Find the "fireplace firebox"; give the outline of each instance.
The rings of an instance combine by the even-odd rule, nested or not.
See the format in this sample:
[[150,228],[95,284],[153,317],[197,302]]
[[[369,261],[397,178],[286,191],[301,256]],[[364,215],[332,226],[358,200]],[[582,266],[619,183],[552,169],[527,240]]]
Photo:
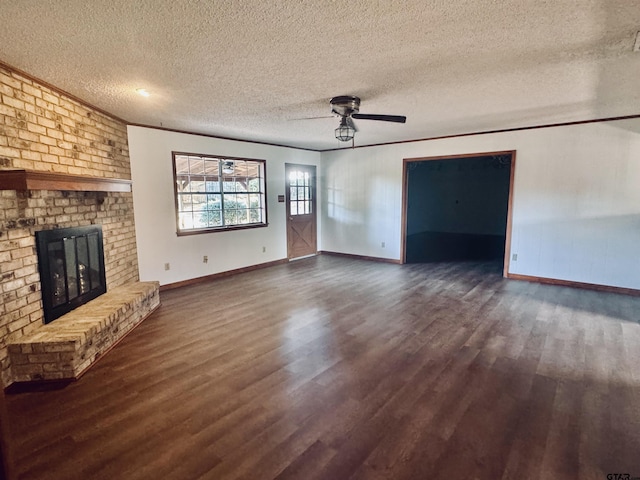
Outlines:
[[49,323],[68,312],[106,292],[106,286],[102,229],[99,224],[89,226],[39,231],[35,234],[41,285],[44,316],[44,323]]

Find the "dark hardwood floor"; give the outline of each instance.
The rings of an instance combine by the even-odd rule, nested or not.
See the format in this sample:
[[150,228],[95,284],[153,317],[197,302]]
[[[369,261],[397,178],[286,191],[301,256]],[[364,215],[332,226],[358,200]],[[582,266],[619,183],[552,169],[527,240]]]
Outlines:
[[79,380],[63,389],[6,396],[19,479],[178,479],[378,480],[385,479],[607,479],[608,473],[640,474],[640,298],[501,279],[500,265],[485,263],[396,265],[322,256],[161,293],[162,306]]

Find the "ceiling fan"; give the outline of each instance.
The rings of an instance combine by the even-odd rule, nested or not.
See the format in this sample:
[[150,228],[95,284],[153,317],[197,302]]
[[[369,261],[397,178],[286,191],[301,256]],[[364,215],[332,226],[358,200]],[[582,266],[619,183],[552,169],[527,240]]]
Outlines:
[[354,134],[358,131],[352,119],[365,120],[372,120],[399,123],[406,123],[406,116],[373,114],[365,114],[359,113],[360,103],[360,98],[356,96],[337,96],[330,99],[332,112],[341,117],[339,126],[335,131],[335,135],[338,140],[344,142],[353,140]]

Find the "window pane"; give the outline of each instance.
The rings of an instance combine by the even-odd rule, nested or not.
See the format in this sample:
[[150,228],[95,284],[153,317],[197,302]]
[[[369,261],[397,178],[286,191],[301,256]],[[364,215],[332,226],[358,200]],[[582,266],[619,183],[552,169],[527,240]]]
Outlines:
[[249,197],[249,207],[252,208],[258,208],[262,207],[260,202],[261,196],[257,194],[250,194]]
[[204,169],[204,173],[207,175],[212,175],[216,176],[219,175],[220,166],[219,165],[219,160],[215,159],[207,159],[205,162]]
[[293,201],[297,200],[297,191],[298,191],[297,187],[291,187],[290,190],[290,200]]
[[297,186],[297,177],[296,172],[291,172],[289,178],[289,182],[290,186]]
[[247,183],[246,178],[237,178],[236,180],[235,191],[238,192],[246,192],[247,190]]
[[236,196],[237,208],[248,208],[249,206],[249,195],[245,194],[237,194]]
[[292,201],[291,203],[290,201],[290,214],[292,215],[296,215],[298,214],[297,203],[296,201]]
[[234,180],[232,179],[226,179],[225,177],[225,181],[223,183],[223,191],[226,192],[235,192],[236,190],[236,184]]
[[182,185],[182,191],[185,192],[191,192],[191,183],[189,177],[188,178],[187,176]]
[[303,202],[305,203],[305,212],[306,214],[310,214],[311,212],[311,202],[307,200],[307,201]]
[[192,199],[190,194],[181,194],[179,195],[178,196],[178,207],[179,211],[184,211],[191,210],[192,208]]
[[306,188],[304,187],[298,187],[297,199],[300,200],[306,199],[305,198],[305,192]]
[[248,177],[256,177],[260,176],[260,164],[255,162],[244,162],[245,166],[245,170],[242,174]]
[[231,161],[225,161],[226,163],[231,165],[230,169],[233,169],[233,175],[237,177],[240,176],[245,176],[246,174],[246,162],[241,160],[233,160]]
[[208,195],[207,205],[207,209],[210,210],[219,210],[222,208],[221,199],[221,195]]
[[255,192],[259,192],[260,190],[260,179],[256,178],[253,178],[248,180],[248,191]]
[[237,208],[236,194],[224,194],[223,202],[224,200],[223,209],[226,210],[232,210]]
[[185,175],[181,175],[176,177],[176,183],[177,191],[180,192],[184,191],[188,191],[187,188],[189,184],[189,177]]
[[237,225],[237,210],[226,210],[225,208],[224,215],[224,224],[228,226]]
[[189,164],[188,157],[186,156],[176,156],[175,159],[175,166],[176,176],[183,174],[188,174],[189,172]]
[[190,229],[194,228],[193,225],[193,217],[191,212],[180,212],[179,215],[179,224],[181,229]]
[[217,227],[222,225],[222,213],[219,209],[215,211],[211,210],[207,212],[208,220],[208,226],[211,227]]
[[237,211],[237,223],[240,224],[245,224],[249,223],[249,220],[248,209],[241,209]]
[[207,195],[194,195],[196,194],[192,195],[192,208],[194,212],[197,211],[203,211],[207,209]]
[[205,188],[207,192],[219,192],[220,190],[220,186],[217,177],[207,177],[206,180]]
[[194,211],[193,216],[194,228],[205,228],[208,226],[207,213],[206,211],[197,211],[199,212]]
[[200,175],[204,174],[204,161],[201,159],[197,157],[189,157],[189,171],[191,175]]
[[258,223],[262,221],[262,210],[260,209],[250,209],[249,211],[250,219],[250,223]]
[[190,183],[191,188],[191,192],[198,193],[205,193],[206,191],[205,186],[205,182],[203,181],[195,181],[192,179]]

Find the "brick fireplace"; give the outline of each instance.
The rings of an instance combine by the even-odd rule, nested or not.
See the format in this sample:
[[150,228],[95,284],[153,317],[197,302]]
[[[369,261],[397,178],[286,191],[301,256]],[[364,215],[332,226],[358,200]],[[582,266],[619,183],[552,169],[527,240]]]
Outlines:
[[126,124],[59,91],[5,65],[0,64],[0,170],[20,170],[51,175],[40,179],[37,187],[17,188],[5,184],[0,191],[0,357],[0,371],[4,387],[12,382],[7,345],[33,332],[44,324],[35,241],[35,231],[93,225],[102,225],[107,290],[138,281],[138,273],[132,193],[128,191],[108,191],[99,187],[88,187],[84,190],[67,189],[64,182],[47,180],[56,178],[54,174],[103,178],[115,182],[130,179],[130,170]]

